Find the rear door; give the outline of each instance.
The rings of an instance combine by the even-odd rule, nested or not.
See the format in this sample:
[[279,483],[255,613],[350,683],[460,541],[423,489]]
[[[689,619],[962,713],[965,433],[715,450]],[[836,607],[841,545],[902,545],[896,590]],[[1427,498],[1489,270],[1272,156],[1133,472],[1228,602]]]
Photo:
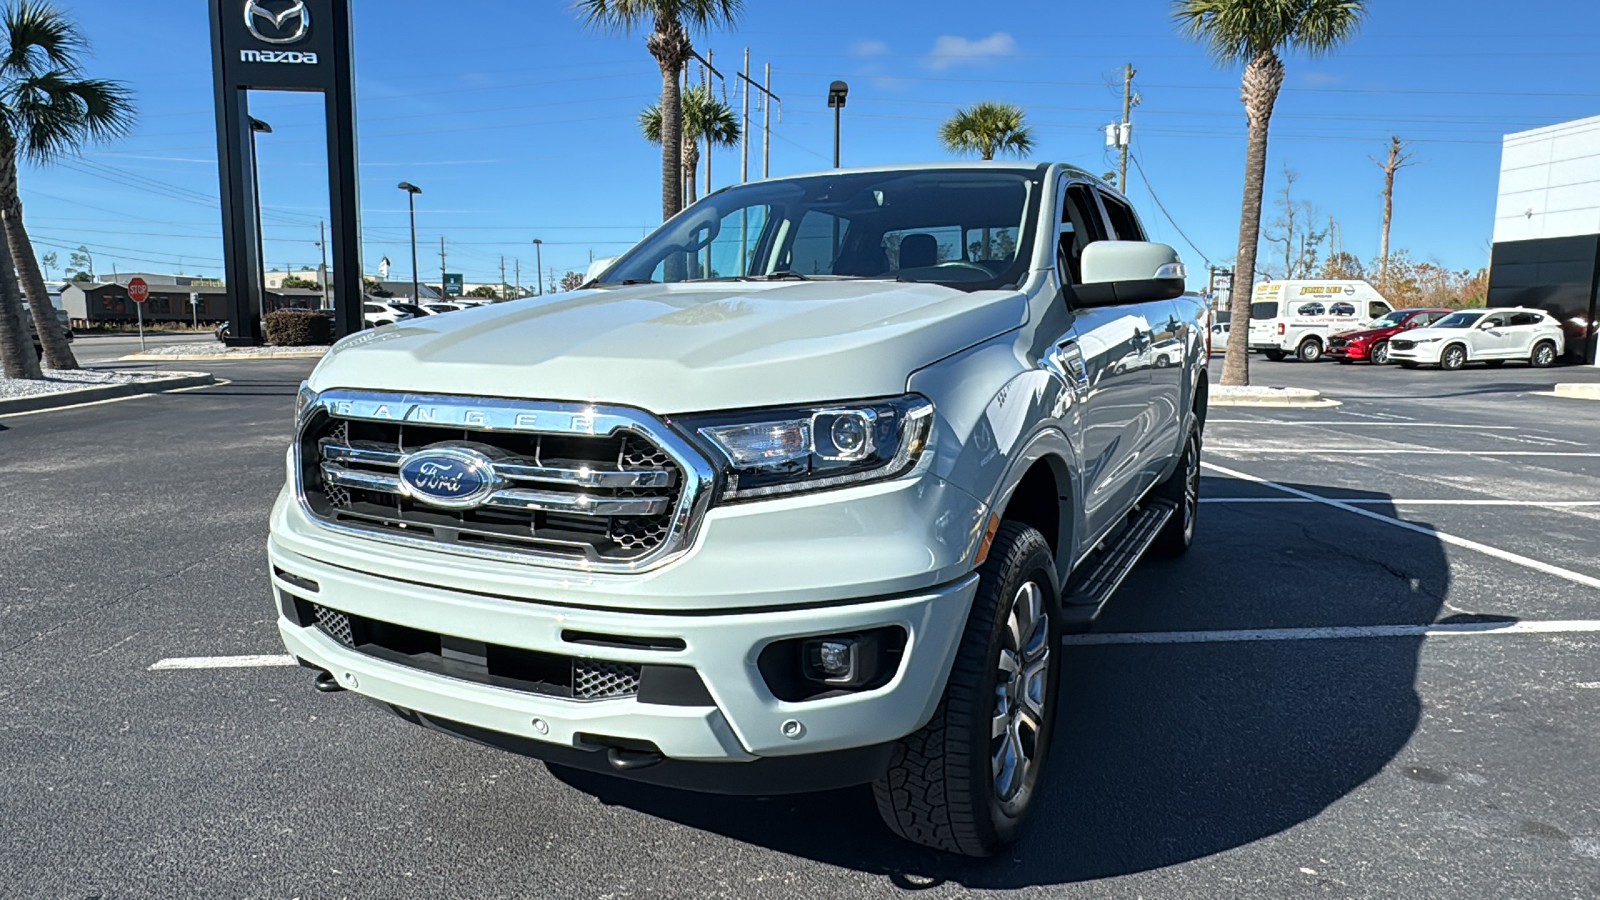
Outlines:
[[1527,312],[1511,313],[1505,329],[1506,335],[1506,351],[1505,358],[1519,359],[1531,356],[1533,346],[1540,333],[1545,317],[1539,313]]
[[1490,313],[1478,321],[1470,333],[1471,357],[1478,359],[1503,359],[1511,357],[1515,352],[1516,335],[1510,327],[1510,313]]

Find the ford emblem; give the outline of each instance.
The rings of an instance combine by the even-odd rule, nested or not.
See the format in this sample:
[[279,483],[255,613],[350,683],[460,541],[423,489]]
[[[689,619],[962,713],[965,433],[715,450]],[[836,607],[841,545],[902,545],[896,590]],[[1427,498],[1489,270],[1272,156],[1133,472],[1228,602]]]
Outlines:
[[452,447],[425,449],[408,455],[400,462],[399,475],[402,488],[408,496],[432,506],[453,509],[465,509],[479,506],[495,489],[497,481],[491,458],[474,450]]

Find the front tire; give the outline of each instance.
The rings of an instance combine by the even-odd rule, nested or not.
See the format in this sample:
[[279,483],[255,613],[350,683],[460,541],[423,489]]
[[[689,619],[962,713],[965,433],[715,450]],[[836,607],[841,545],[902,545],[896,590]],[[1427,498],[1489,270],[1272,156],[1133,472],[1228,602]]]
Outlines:
[[1441,353],[1439,365],[1441,369],[1453,371],[1461,369],[1467,361],[1467,353],[1465,347],[1459,344],[1453,344],[1443,349]]
[[1387,340],[1376,344],[1372,347],[1369,356],[1371,364],[1376,365],[1386,365],[1389,361],[1389,346]]
[[1556,356],[1554,344],[1548,341],[1543,341],[1536,345],[1530,357],[1530,366],[1537,368],[1545,368],[1550,366],[1555,362]]
[[978,590],[940,702],[929,724],[898,742],[887,772],[874,783],[874,793],[883,822],[902,838],[943,851],[978,857],[991,856],[1016,839],[1039,792],[1053,727],[1059,682],[1060,628],[1055,612],[1058,598],[1052,550],[1037,529],[1009,520],[1001,525],[980,573]]

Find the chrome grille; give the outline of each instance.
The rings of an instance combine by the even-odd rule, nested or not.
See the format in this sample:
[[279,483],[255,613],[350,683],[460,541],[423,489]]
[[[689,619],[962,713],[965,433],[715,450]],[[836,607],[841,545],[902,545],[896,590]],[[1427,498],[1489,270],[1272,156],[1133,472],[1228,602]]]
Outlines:
[[[633,572],[660,563],[685,547],[709,494],[710,470],[690,446],[653,418],[631,410],[566,404],[336,391],[317,396],[296,444],[301,500],[309,513],[330,526],[403,543],[424,543],[474,555],[504,555],[574,568]],[[443,448],[468,450],[492,460],[494,487],[470,508],[446,508],[417,497],[402,481],[400,471],[409,454]]]

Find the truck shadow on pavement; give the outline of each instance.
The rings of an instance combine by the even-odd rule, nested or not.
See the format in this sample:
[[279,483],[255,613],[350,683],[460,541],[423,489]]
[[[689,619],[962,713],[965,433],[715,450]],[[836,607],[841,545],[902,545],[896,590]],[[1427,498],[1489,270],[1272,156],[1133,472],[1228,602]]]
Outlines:
[[[773,850],[882,876],[909,890],[955,881],[969,887],[1011,888],[1083,881],[1158,869],[1237,848],[1305,823],[1381,772],[1402,751],[1419,722],[1421,708],[1415,685],[1421,637],[1068,645],[1048,782],[1026,838],[1008,853],[989,861],[954,857],[897,841],[879,821],[867,786],[821,794],[755,798],[692,795],[552,767],[560,780],[609,803]],[[1202,507],[1196,544],[1182,560],[1141,563],[1097,623],[1094,633],[1174,632],[1431,623],[1438,617],[1450,579],[1446,558],[1438,540],[1315,503],[1209,503]],[[1268,496],[1262,489],[1241,482],[1208,478],[1201,496]],[[1343,497],[1387,501],[1387,495],[1345,491]],[[1395,510],[1381,501],[1364,507],[1391,516]]]

